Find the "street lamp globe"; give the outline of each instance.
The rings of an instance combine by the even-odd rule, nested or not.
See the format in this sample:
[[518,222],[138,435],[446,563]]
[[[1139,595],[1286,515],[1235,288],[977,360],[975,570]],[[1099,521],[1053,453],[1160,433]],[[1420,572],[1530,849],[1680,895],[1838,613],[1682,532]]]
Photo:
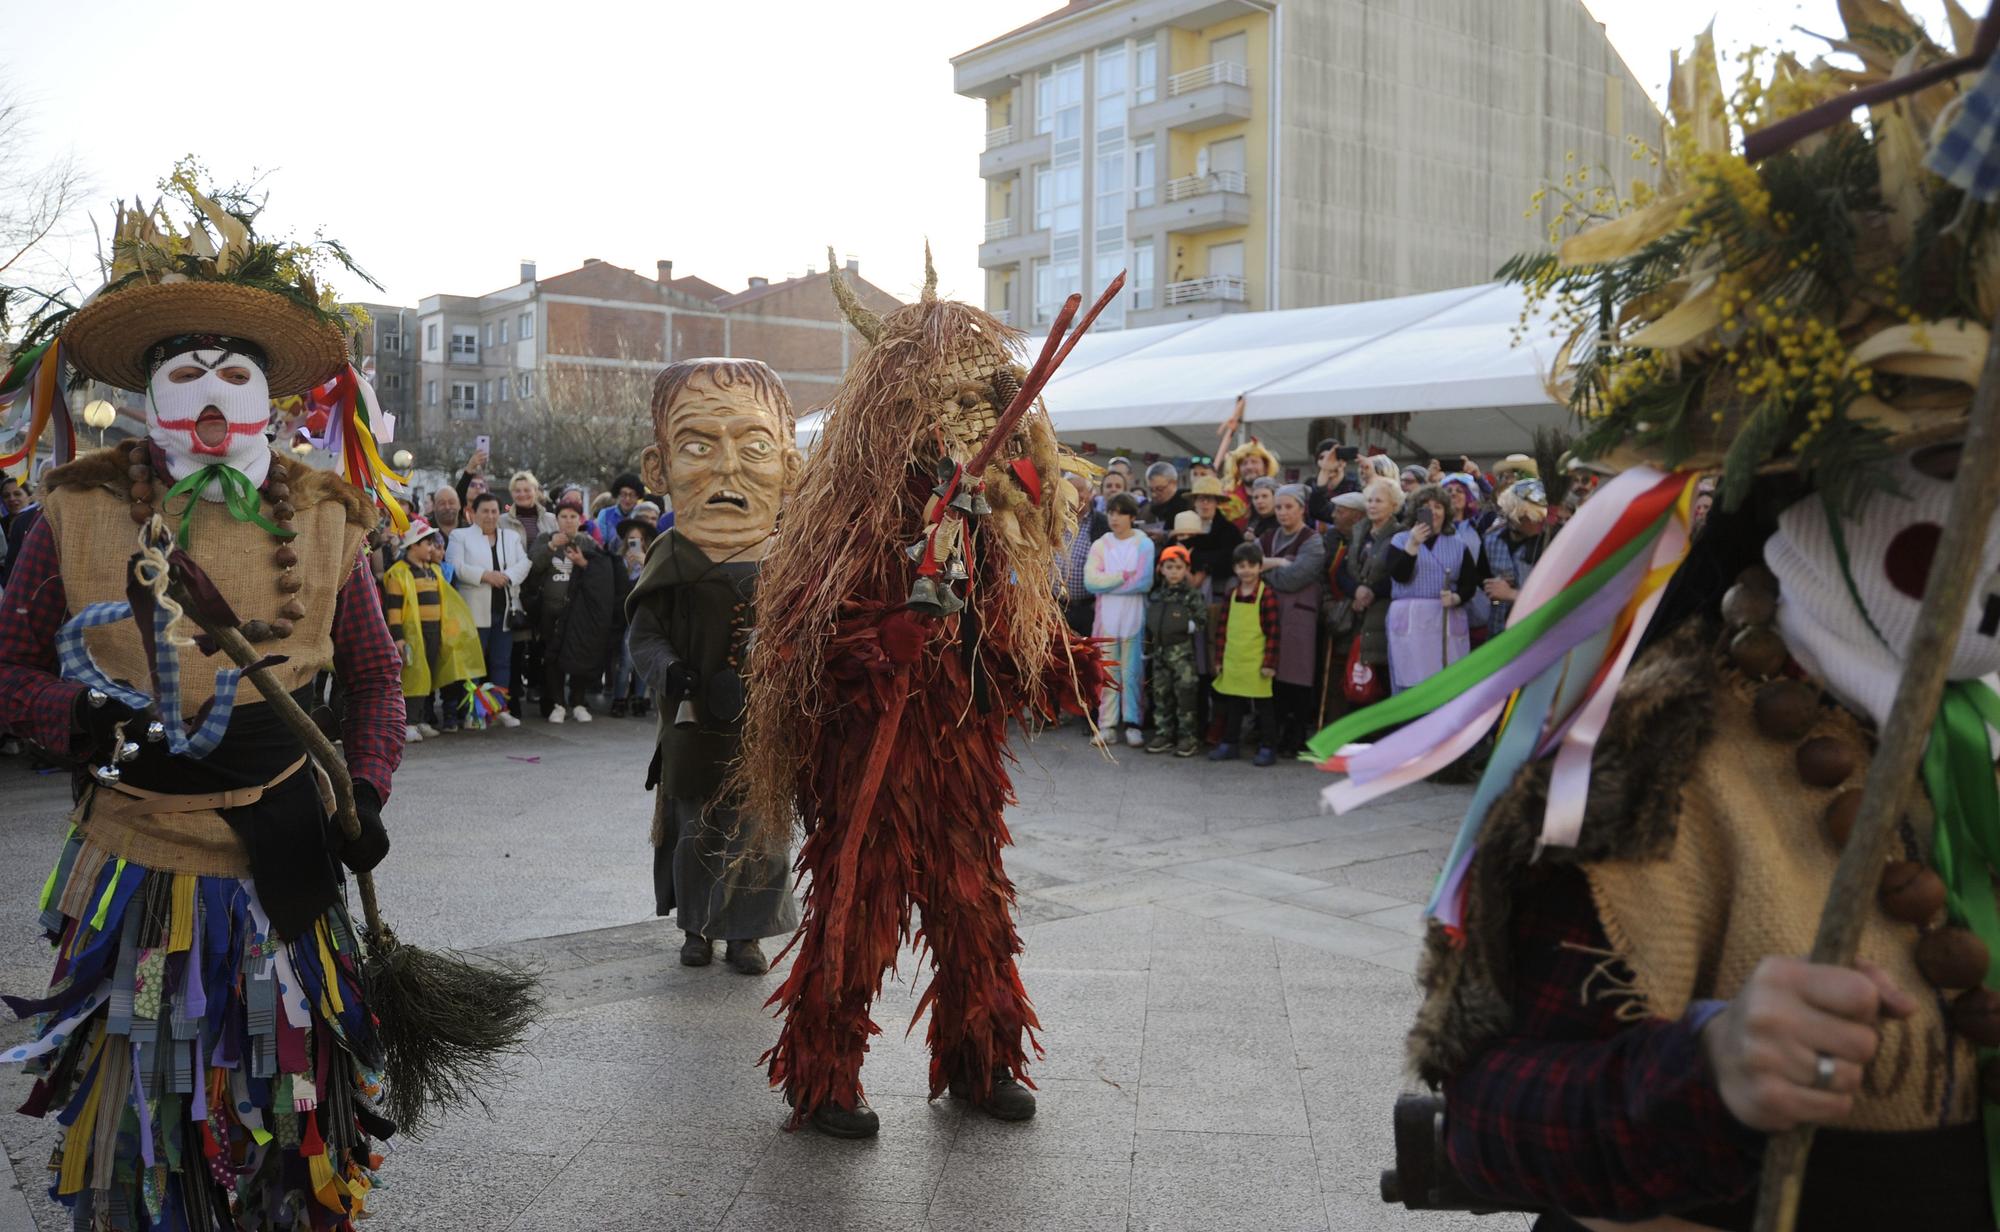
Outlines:
[[392,458],[393,465],[400,471],[407,471],[415,461],[413,455],[408,449],[402,449],[395,452]]
[[103,433],[115,423],[117,416],[116,406],[106,400],[98,399],[90,402],[83,408],[82,415],[84,423],[98,433],[100,446],[104,444]]

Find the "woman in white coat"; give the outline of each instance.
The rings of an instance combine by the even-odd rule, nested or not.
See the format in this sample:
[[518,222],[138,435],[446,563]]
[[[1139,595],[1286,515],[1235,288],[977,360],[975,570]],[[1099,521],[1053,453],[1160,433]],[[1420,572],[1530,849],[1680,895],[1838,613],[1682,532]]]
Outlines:
[[[503,680],[510,664],[512,636],[509,615],[516,608],[515,593],[528,574],[531,561],[520,533],[501,524],[501,503],[498,495],[487,491],[475,498],[471,513],[471,525],[452,532],[447,544],[446,560],[453,568],[454,584],[470,609],[478,633],[487,673],[479,683],[490,683],[493,672],[501,672]],[[456,695],[447,698],[450,726],[457,726],[468,712],[465,684],[455,685]],[[500,726],[517,727],[520,720],[504,710],[496,716]]]

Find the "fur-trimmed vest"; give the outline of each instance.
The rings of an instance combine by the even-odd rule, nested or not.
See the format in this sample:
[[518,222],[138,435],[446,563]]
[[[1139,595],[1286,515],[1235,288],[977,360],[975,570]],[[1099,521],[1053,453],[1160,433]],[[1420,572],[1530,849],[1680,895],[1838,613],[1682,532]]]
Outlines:
[[[264,647],[287,660],[273,669],[289,690],[302,687],[333,658],[331,630],[338,592],[356,566],[364,539],[380,517],[367,495],[332,473],[309,467],[274,452],[267,487],[283,482],[296,511],[292,524],[298,533],[288,542],[298,557],[294,572],[303,584],[297,595],[306,612],[288,639]],[[47,473],[44,504],[71,616],[93,603],[124,600],[128,565],[138,546],[125,447],[91,452]],[[258,525],[235,521],[218,502],[193,501],[189,550],[242,620],[273,618],[288,596],[278,592],[277,540]],[[121,621],[89,630],[85,639],[94,658],[110,677],[130,681],[150,693],[150,670],[134,623]],[[183,713],[190,714],[213,696],[215,674],[226,664],[222,656],[181,655],[180,684]],[[170,528],[179,529],[180,519],[161,511]],[[270,519],[272,506],[267,497],[260,509]]]
[[[1794,768],[1796,743],[1762,735],[1751,716],[1752,684],[1723,664],[1709,630],[1690,626],[1645,652],[1627,677],[1594,755],[1591,788],[1578,848],[1545,850],[1540,859],[1581,867],[1613,954],[1632,974],[1625,1011],[1636,1018],[1678,1018],[1694,1000],[1732,997],[1763,956],[1808,953],[1839,855],[1822,826],[1827,805],[1841,790],[1861,784],[1874,738],[1847,711],[1827,702],[1809,736],[1836,736],[1863,753],[1848,781],[1839,788],[1808,787]],[[1513,1025],[1512,902],[1535,850],[1550,769],[1546,761],[1526,767],[1488,815],[1469,885],[1464,948],[1453,948],[1433,929],[1422,973],[1426,999],[1408,1041],[1412,1067],[1437,1086]],[[1933,1129],[1969,1121],[1977,1114],[1977,1054],[1945,1027],[1944,1006],[1914,966],[1917,930],[1876,910],[1866,924],[1860,951],[1918,997],[1921,1011],[1909,1021],[1889,1021],[1854,1111],[1838,1128],[1873,1131]],[[1927,860],[1933,818],[1920,792],[1891,857]]]

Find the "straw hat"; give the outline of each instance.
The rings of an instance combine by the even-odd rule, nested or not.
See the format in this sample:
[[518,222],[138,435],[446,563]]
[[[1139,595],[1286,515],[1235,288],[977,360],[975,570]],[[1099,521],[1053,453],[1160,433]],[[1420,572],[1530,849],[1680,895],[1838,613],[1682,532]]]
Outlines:
[[1189,491],[1190,497],[1208,496],[1220,499],[1226,498],[1227,494],[1219,478],[1211,474],[1195,477]]
[[1192,511],[1183,511],[1176,514],[1170,533],[1174,538],[1186,535],[1198,535],[1204,532],[1200,515]]
[[348,362],[347,346],[338,328],[278,294],[247,285],[220,281],[184,280],[130,285],[100,295],[77,311],[63,331],[63,348],[71,363],[87,376],[131,391],[145,390],[150,380],[146,352],[158,342],[174,336],[212,334],[251,341],[264,351],[270,395],[275,398],[303,393],[327,379]]

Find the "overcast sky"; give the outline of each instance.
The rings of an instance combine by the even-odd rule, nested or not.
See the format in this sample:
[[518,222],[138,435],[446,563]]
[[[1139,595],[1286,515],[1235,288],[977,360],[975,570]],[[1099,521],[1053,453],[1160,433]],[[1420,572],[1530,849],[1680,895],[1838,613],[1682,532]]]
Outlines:
[[[324,5],[265,3],[230,7],[180,0],[95,0],[37,7],[0,57],[0,78],[27,107],[41,150],[74,151],[89,179],[94,216],[105,219],[112,197],[147,194],[179,155],[197,152],[223,181],[268,173],[268,231],[324,231],[344,241],[387,292],[339,283],[345,297],[412,304],[430,293],[482,294],[512,283],[524,257],[551,275],[594,256],[650,274],[658,258],[734,291],[755,274],[777,279],[823,263],[830,242],[893,294],[910,295],[921,279],[922,239],[932,238],[945,291],[978,301],[980,104],[953,95],[948,57],[1056,8],[1055,0],[733,0],[727,3],[645,0]],[[1672,48],[1689,42],[1708,13],[1654,0],[1586,0],[1634,72],[1658,95]],[[1724,47],[1781,41],[1792,24],[1836,30],[1836,0],[1731,0],[1716,23]],[[93,269],[88,222],[68,237],[74,270]],[[1941,0],[1915,0],[1911,8],[1942,34]]]

